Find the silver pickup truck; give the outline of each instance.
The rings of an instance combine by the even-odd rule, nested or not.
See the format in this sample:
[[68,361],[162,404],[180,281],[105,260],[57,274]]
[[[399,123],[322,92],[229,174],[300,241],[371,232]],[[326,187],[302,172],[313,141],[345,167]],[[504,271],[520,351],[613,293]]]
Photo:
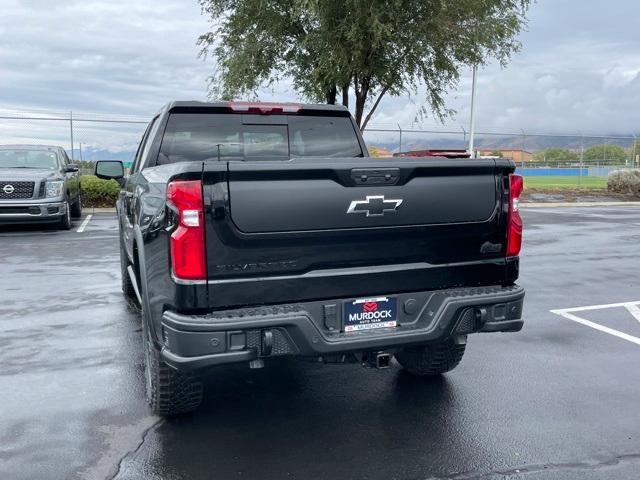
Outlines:
[[30,223],[34,222],[57,223],[64,229],[71,229],[71,217],[77,218],[81,216],[82,202],[81,198],[80,177],[77,165],[71,163],[64,149],[58,146],[14,145],[0,145],[0,224]]

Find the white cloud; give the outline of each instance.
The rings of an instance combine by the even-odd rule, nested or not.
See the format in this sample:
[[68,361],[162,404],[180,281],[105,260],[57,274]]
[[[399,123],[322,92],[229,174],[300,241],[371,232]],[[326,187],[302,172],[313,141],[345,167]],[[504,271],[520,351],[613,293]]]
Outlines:
[[[207,76],[213,71],[213,62],[198,60],[197,36],[209,29],[209,20],[202,16],[197,0],[66,0],[62,2],[47,0],[3,0],[0,22],[0,108],[36,108],[150,116],[164,103],[173,99],[207,99]],[[479,72],[477,123],[479,129],[486,131],[569,133],[575,132],[630,133],[640,131],[640,37],[637,32],[635,0],[620,0],[609,10],[586,8],[582,0],[540,0],[531,8],[529,30],[522,36],[523,48],[506,70],[492,64]],[[423,96],[412,98],[385,98],[372,121],[374,125],[413,127]],[[443,126],[430,116],[416,125],[439,130],[459,131],[469,126],[470,74],[466,70],[457,90],[448,96],[448,106],[459,112]],[[275,88],[261,92],[263,100],[295,100],[296,96],[289,82],[283,82]],[[86,141],[98,144],[117,140],[115,135]],[[131,135],[122,143],[131,144]]]
[[0,77],[0,105],[6,108],[27,107],[41,107],[151,115],[165,102],[177,98],[206,100],[206,80],[212,66],[197,59],[197,36],[206,31],[209,25],[195,2],[175,0],[161,2],[149,0],[125,1],[68,0],[62,3],[40,0],[4,0],[0,21],[0,63],[4,72]]

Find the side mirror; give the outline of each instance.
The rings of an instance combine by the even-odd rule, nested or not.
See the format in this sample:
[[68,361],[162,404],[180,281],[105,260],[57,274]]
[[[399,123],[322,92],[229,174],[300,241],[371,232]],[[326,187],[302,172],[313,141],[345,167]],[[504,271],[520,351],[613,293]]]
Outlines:
[[95,176],[101,179],[108,180],[112,179],[119,180],[124,177],[124,167],[122,161],[112,160],[106,161],[97,161],[95,167]]
[[65,168],[65,172],[67,173],[71,173],[78,172],[79,170],[79,168],[77,164],[68,164]]

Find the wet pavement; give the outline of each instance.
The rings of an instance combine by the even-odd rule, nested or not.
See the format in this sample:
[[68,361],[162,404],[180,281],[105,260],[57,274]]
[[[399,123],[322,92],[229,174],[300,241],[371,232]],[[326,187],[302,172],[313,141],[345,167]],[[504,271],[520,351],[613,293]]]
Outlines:
[[[243,366],[220,370],[208,379],[205,405],[199,412],[166,421],[150,415],[144,401],[140,324],[136,310],[125,302],[120,292],[117,229],[113,214],[94,214],[82,232],[51,229],[17,228],[0,230],[0,479],[226,479],[230,478],[373,479],[484,478],[545,479],[627,479],[640,477],[640,345],[630,340],[640,337],[640,317],[630,302],[640,301],[640,208],[634,207],[527,209],[523,211],[527,231],[521,266],[521,284],[526,287],[525,328],[520,334],[485,334],[470,336],[466,355],[458,369],[436,380],[414,379],[395,366],[382,372],[354,366],[329,366],[280,360],[254,372]],[[551,312],[570,308],[605,305],[572,313],[587,324]],[[626,334],[629,339],[611,334],[607,329]]]

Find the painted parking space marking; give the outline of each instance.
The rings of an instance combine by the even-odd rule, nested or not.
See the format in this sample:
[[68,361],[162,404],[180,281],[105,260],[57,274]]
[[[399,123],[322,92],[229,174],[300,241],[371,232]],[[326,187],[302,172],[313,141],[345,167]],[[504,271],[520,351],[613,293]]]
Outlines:
[[89,213],[77,230],[77,233],[81,233],[83,232],[90,221],[93,215]]
[[635,318],[640,322],[640,306],[637,304],[629,304],[625,305],[625,307],[634,317]]
[[640,322],[640,301],[634,301],[632,302],[626,302],[611,304],[596,305],[552,310],[550,312],[577,323],[631,342],[640,346],[640,338],[620,331],[583,318],[579,314],[582,312],[624,307],[634,318]]

